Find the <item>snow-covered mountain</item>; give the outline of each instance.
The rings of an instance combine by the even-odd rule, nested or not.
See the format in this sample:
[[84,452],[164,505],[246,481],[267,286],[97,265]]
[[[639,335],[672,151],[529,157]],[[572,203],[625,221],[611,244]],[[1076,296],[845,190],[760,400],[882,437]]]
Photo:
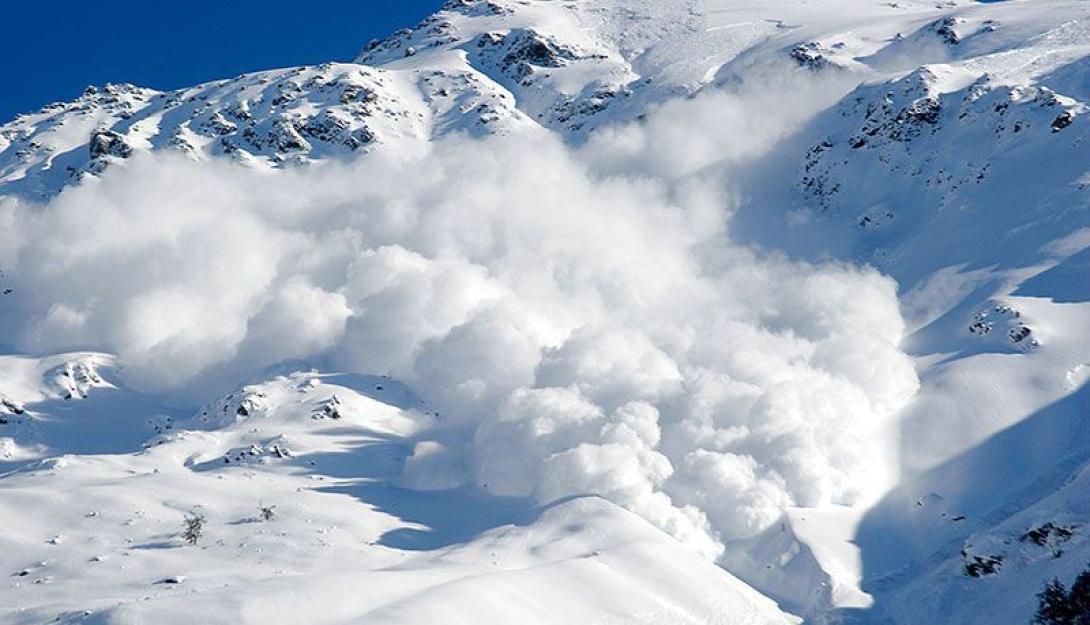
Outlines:
[[754,2],[733,0],[452,0],[424,22],[367,45],[353,61],[260,72],[171,92],[109,84],[0,126],[0,393],[0,563],[12,577],[0,589],[0,621],[15,623],[432,623],[1029,623],[1046,580],[1070,580],[1090,564],[1090,255],[1090,129],[1090,6],[1078,0]]

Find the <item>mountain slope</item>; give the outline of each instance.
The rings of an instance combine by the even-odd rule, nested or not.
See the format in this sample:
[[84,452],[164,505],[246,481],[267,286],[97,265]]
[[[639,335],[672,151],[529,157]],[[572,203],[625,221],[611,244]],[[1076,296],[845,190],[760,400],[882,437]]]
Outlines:
[[[16,345],[0,361],[0,510],[10,527],[0,559],[15,574],[2,602],[13,622],[187,622],[352,621],[686,622],[813,623],[1027,622],[1044,579],[1071,578],[1086,565],[1090,292],[1087,132],[1090,9],[1083,2],[835,2],[452,0],[428,20],[365,47],[353,62],[265,71],[167,93],[112,84],[0,126],[0,223],[9,224],[0,255],[0,343]],[[189,547],[177,537],[185,513],[208,517],[206,541]],[[198,409],[210,388],[249,387]],[[255,518],[265,504],[278,506],[274,522]]]
[[[379,145],[398,146],[452,132],[503,133],[536,124],[573,138],[582,138],[595,128],[640,117],[656,105],[733,77],[740,68],[791,54],[794,45],[806,38],[848,36],[835,53],[842,63],[866,68],[849,57],[885,49],[897,29],[942,14],[928,3],[849,2],[843,14],[831,18],[825,8],[798,1],[766,9],[728,0],[616,3],[607,0],[579,3],[523,2],[451,1],[442,10],[415,27],[368,46],[352,64],[329,64],[256,73],[165,93],[124,84],[89,89],[78,101],[54,104],[0,127],[0,178],[7,192],[44,199],[86,175],[101,172],[108,164],[148,149],[173,149],[196,158],[224,155],[255,165],[274,167],[370,151]],[[807,57],[794,53],[795,61],[809,64]]]

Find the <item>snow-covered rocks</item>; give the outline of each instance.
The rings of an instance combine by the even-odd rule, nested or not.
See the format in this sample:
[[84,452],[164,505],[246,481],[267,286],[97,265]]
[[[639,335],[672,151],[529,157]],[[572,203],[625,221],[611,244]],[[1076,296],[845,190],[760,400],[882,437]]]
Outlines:
[[268,409],[269,405],[267,394],[260,390],[252,390],[229,394],[202,408],[195,417],[196,421],[205,427],[218,428],[244,421],[260,416]]
[[1039,342],[1034,338],[1032,328],[1022,320],[1021,312],[1009,306],[1001,304],[996,304],[990,309],[986,309],[974,314],[967,330],[972,334],[981,337],[989,336],[999,326],[999,333],[1005,336],[1011,346],[1019,351],[1027,351],[1039,346]]
[[828,51],[821,42],[812,41],[797,45],[790,49],[789,54],[790,58],[795,61],[798,65],[812,71],[819,71],[824,69],[833,65],[827,56]]
[[33,198],[48,198],[87,175],[100,175],[110,166],[150,150],[177,151],[197,160],[226,155],[244,164],[266,168],[348,157],[379,144],[398,145],[428,140],[433,115],[445,123],[470,127],[480,118],[476,107],[489,106],[498,131],[520,123],[520,115],[509,105],[504,105],[492,85],[468,83],[470,94],[456,101],[434,98],[425,79],[435,71],[392,71],[358,65],[329,63],[318,66],[267,71],[171,92],[160,92],[123,85],[93,91],[71,104],[52,106],[0,127],[9,147],[0,153],[0,177],[6,192]]
[[259,463],[291,458],[293,455],[281,436],[262,443],[253,443],[248,446],[230,449],[223,457],[223,463],[228,464]]
[[[1016,523],[1008,523],[1001,527],[976,533],[967,538],[960,550],[964,575],[973,578],[1004,574],[1004,568],[1009,575],[1017,575],[1018,570],[1040,564],[1047,566],[1047,560],[1065,558],[1069,549],[1079,553],[1085,550],[1084,517],[1077,517],[1069,511],[1055,510],[1053,520],[1037,520],[1022,530],[1017,529]],[[1037,511],[1039,519],[1042,511]]]
[[57,393],[64,399],[85,399],[94,388],[111,386],[100,374],[98,369],[102,361],[100,357],[93,355],[88,355],[68,362],[47,372],[46,376]]
[[89,147],[91,160],[103,157],[127,158],[132,155],[132,148],[125,140],[123,136],[115,132],[107,130],[92,132]]
[[27,409],[19,402],[6,396],[0,396],[0,412],[6,415],[17,416],[25,414]]
[[[1061,94],[1030,76],[994,75],[981,70],[991,65],[967,63],[924,66],[895,81],[861,86],[828,116],[833,131],[812,146],[800,173],[800,185],[814,205],[825,211],[843,204],[839,197],[847,194],[854,203],[862,191],[869,196],[874,185],[868,183],[866,176],[886,176],[888,193],[904,185],[927,191],[920,199],[938,206],[955,205],[960,198],[986,192],[997,172],[1006,172],[1011,159],[1045,159],[1049,153],[1060,154],[1082,141],[1087,129],[1079,129],[1077,119],[1088,108],[1084,102]],[[936,151],[940,145],[950,153],[939,159]],[[1061,89],[1071,83],[1060,81]]]

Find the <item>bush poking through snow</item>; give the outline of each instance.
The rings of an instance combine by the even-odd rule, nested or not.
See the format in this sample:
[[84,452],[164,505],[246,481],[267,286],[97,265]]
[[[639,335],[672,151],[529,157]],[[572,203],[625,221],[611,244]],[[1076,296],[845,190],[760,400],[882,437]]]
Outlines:
[[1069,591],[1057,578],[1046,584],[1045,588],[1037,595],[1038,601],[1038,607],[1033,623],[1037,625],[1090,625],[1090,567],[1077,577]]
[[182,537],[185,542],[191,545],[196,545],[203,534],[203,529],[206,522],[205,516],[201,513],[197,511],[193,511],[185,516],[183,527]]
[[264,521],[268,522],[274,520],[276,517],[276,506],[274,505],[269,506],[259,505],[260,514],[260,518]]

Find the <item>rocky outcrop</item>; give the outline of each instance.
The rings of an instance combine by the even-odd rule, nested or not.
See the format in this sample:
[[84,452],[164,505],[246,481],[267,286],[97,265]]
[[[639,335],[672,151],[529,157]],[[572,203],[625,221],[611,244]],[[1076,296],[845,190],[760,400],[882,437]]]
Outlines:
[[[838,206],[842,191],[862,185],[860,170],[873,168],[896,180],[918,179],[922,187],[937,194],[940,202],[962,188],[983,183],[989,176],[995,160],[1007,158],[1010,146],[1051,142],[1077,124],[1079,116],[1087,110],[1087,105],[1040,85],[1009,86],[986,75],[964,88],[949,90],[943,86],[949,69],[924,67],[892,83],[862,86],[828,115],[826,121],[835,131],[809,147],[800,170],[799,185],[807,199],[823,211]],[[968,140],[974,143],[972,158],[934,158],[939,145],[967,145]]]
[[121,158],[127,158],[132,155],[133,149],[125,140],[123,136],[118,133],[107,130],[101,130],[92,133],[89,145],[90,158],[94,159],[106,156]]

